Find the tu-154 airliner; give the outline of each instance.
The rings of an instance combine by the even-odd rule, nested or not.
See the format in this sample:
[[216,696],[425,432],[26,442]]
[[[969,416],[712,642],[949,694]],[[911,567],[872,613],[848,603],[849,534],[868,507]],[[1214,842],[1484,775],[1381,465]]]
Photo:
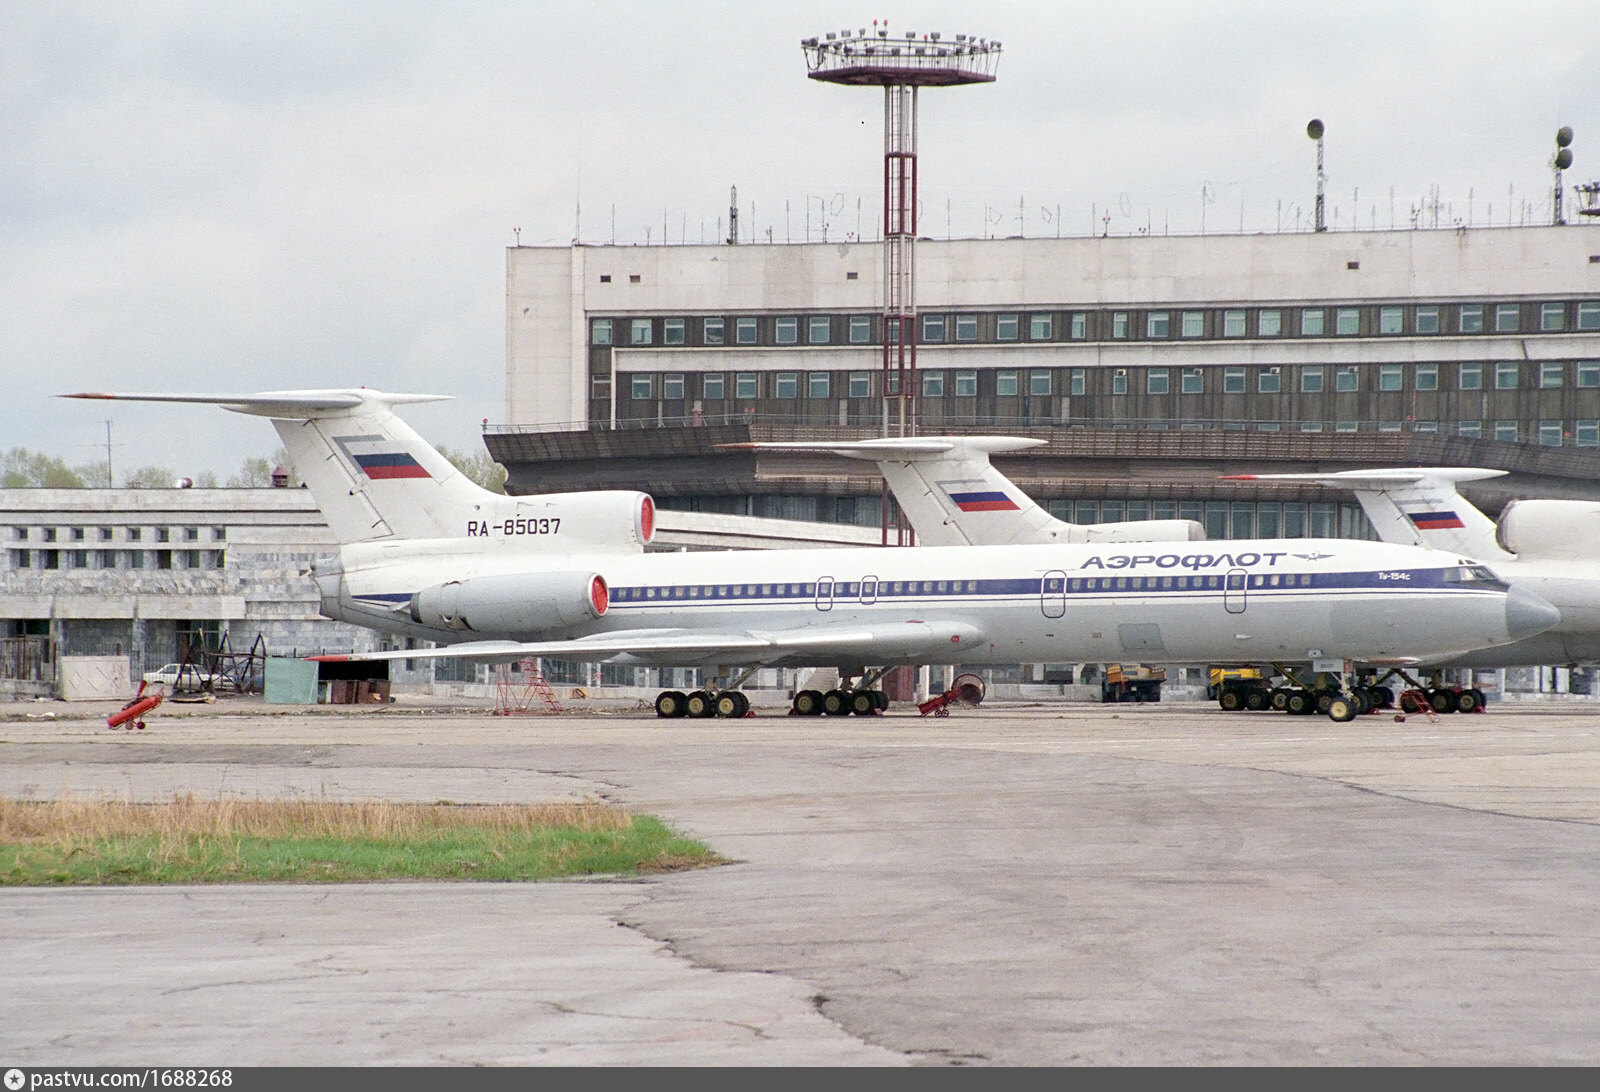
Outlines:
[[[1273,660],[1403,663],[1519,640],[1555,625],[1557,610],[1467,557],[1417,546],[1341,540],[1173,541],[647,553],[655,519],[652,499],[635,491],[595,491],[520,497],[496,495],[472,483],[403,421],[392,407],[439,398],[358,388],[233,394],[85,393],[65,397],[207,404],[270,419],[341,545],[336,556],[318,559],[313,571],[325,617],[440,643],[438,648],[355,654],[365,660],[459,657],[498,663],[533,656],[702,668],[709,685],[691,694],[664,690],[654,701],[658,715],[743,715],[750,705],[739,687],[762,666],[833,667],[847,680],[834,703],[809,690],[795,696],[795,711],[882,712],[888,702],[874,683],[896,665],[1139,660],[1171,664]],[[1353,717],[1359,705],[1343,698],[1328,709],[1337,720]]]
[[1382,541],[1418,545],[1466,553],[1490,563],[1498,573],[1556,606],[1562,617],[1557,625],[1521,640],[1431,662],[1440,666],[1493,667],[1600,663],[1600,559],[1594,546],[1600,533],[1600,502],[1552,498],[1514,499],[1505,505],[1498,524],[1460,495],[1457,484],[1502,476],[1506,471],[1492,469],[1414,467],[1354,470],[1341,472],[1244,475],[1232,476],[1238,480],[1307,482],[1352,491]]

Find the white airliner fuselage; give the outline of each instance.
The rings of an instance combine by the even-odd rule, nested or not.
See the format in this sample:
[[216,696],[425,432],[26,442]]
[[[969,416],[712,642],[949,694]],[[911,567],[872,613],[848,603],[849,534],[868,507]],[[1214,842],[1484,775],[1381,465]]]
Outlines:
[[[1003,545],[660,554],[643,552],[653,533],[653,504],[645,494],[622,491],[505,498],[475,486],[394,414],[392,406],[428,398],[356,389],[231,395],[139,394],[74,396],[210,404],[270,418],[342,545],[337,557],[318,561],[315,574],[327,616],[442,643],[445,647],[359,654],[361,660],[467,657],[503,662],[533,656],[704,666],[719,681],[767,665],[834,666],[853,675],[894,665],[1104,661],[1131,658],[1158,664],[1268,659],[1406,663],[1520,639],[1556,622],[1556,612],[1537,598],[1507,590],[1492,572],[1458,555],[1412,546],[1333,540]],[[683,695],[665,691],[656,706],[663,715],[682,713]]]

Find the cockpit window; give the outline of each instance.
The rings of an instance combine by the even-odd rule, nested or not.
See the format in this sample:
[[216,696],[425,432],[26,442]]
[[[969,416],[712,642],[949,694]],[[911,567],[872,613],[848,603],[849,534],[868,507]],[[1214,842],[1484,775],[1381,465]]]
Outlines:
[[1451,570],[1446,570],[1445,581],[1475,587],[1505,590],[1510,586],[1487,566],[1480,564],[1462,564]]

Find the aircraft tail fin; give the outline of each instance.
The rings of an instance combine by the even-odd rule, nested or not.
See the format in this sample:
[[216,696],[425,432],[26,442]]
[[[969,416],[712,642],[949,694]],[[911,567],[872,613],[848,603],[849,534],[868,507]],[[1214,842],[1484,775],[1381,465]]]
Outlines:
[[1427,546],[1488,561],[1513,557],[1498,544],[1495,522],[1460,495],[1456,483],[1502,476],[1506,471],[1475,468],[1394,468],[1320,473],[1241,475],[1226,476],[1226,480],[1295,481],[1351,490],[1382,541]]
[[1074,525],[1053,517],[990,463],[990,454],[1020,451],[1043,445],[1046,441],[1034,438],[997,436],[890,438],[850,442],[754,442],[721,446],[741,450],[823,453],[875,462],[922,544],[932,546],[1111,541],[1157,541],[1203,539],[1203,528],[1193,520],[1132,521],[1112,524]]
[[77,393],[65,397],[111,400],[214,404],[234,412],[271,418],[300,477],[309,486],[337,540],[344,543],[397,539],[449,538],[501,498],[471,481],[394,412],[395,405],[442,400],[450,396],[389,393],[359,388],[267,392],[239,395],[124,393]]

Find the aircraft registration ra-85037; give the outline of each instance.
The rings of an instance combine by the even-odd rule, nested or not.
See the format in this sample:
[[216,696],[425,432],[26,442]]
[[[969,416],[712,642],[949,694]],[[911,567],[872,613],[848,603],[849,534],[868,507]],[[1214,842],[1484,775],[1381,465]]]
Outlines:
[[[848,681],[837,693],[845,711],[880,712],[888,703],[873,685],[889,667],[914,664],[980,665],[1123,660],[1178,664],[1280,659],[1408,663],[1519,639],[1556,624],[1556,610],[1457,555],[1419,547],[1343,540],[1302,540],[885,548],[834,548],[646,554],[653,527],[653,502],[640,492],[597,492],[515,497],[493,494],[468,480],[396,415],[392,407],[433,397],[343,389],[242,394],[80,394],[67,397],[209,404],[270,419],[340,542],[338,557],[317,560],[314,573],[326,617],[445,644],[441,648],[355,654],[362,661],[455,657],[498,663],[536,656],[702,668],[710,684],[691,695],[665,690],[655,701],[661,715],[740,715],[749,707],[739,687],[761,666],[837,668]],[[796,710],[810,713],[823,696],[807,691],[796,697]]]
[[1562,615],[1557,625],[1521,640],[1455,657],[1427,658],[1428,665],[1492,668],[1514,666],[1600,664],[1600,556],[1595,545],[1600,539],[1600,502],[1557,499],[1513,499],[1503,508],[1498,525],[1461,495],[1457,484],[1502,476],[1505,471],[1479,468],[1429,468],[1413,467],[1321,473],[1237,475],[1234,480],[1307,482],[1351,491],[1383,542],[1413,544],[1468,554],[1489,563],[1503,577],[1554,605]]

